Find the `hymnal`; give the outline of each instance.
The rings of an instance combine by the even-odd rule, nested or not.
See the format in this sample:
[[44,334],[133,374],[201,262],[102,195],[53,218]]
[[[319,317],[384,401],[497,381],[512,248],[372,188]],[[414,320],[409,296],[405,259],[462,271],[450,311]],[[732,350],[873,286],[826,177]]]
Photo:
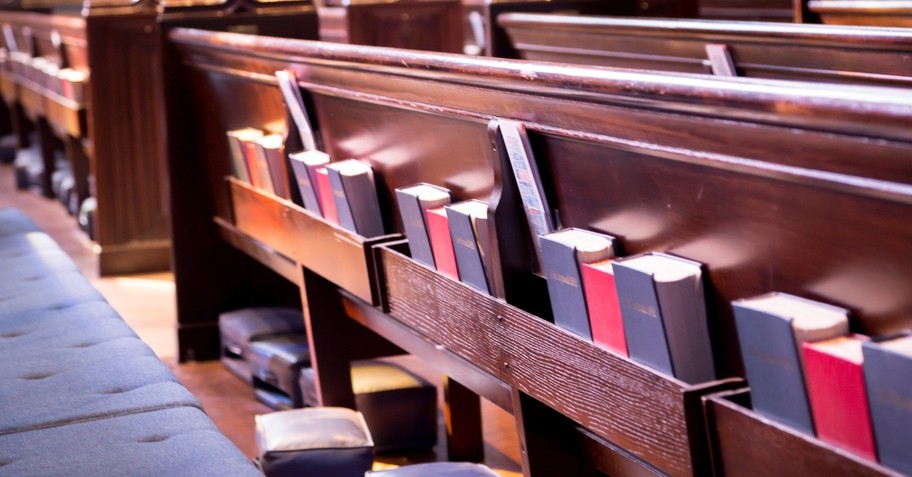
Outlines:
[[908,335],[879,342],[870,341],[862,344],[864,362],[863,367],[879,461],[885,466],[912,476],[912,440],[909,435],[912,430],[912,336]]
[[239,179],[253,185],[250,172],[248,166],[247,154],[248,150],[247,144],[258,139],[264,135],[262,131],[252,128],[245,128],[227,132],[231,154],[233,170],[234,175]]
[[597,262],[582,264],[581,269],[583,288],[585,293],[592,339],[596,343],[604,346],[623,356],[628,356],[625,334],[612,263],[613,259],[606,259]]
[[487,237],[485,233],[478,233],[487,229],[485,222],[487,221],[488,203],[476,200],[469,200],[445,206],[459,276],[460,280],[481,291],[489,293],[489,287],[484,264],[484,255],[487,249]]
[[401,217],[408,240],[412,258],[421,263],[435,269],[435,262],[433,250],[430,243],[426,218],[426,210],[441,207],[450,202],[450,195],[448,190],[434,185],[422,183],[407,187],[395,189]]
[[583,264],[597,261],[614,256],[613,237],[575,228],[570,228],[546,234],[540,237],[542,256],[542,267],[547,283],[555,324],[591,341],[592,336],[580,268]]
[[262,157],[262,163],[265,163],[267,167],[267,175],[270,180],[268,181],[274,191],[275,195],[285,199],[290,199],[290,194],[288,184],[288,176],[283,144],[283,139],[281,135],[275,134],[271,134],[261,138],[256,141],[258,146],[257,151]]
[[810,406],[818,437],[824,441],[876,462],[876,453],[862,366],[863,362],[862,343],[868,339],[863,336],[850,335],[812,343],[807,342],[803,343],[806,384]]
[[425,210],[428,235],[432,250],[436,269],[440,272],[456,280],[459,280],[459,274],[457,265],[446,211],[444,207]]
[[325,152],[314,150],[290,154],[290,158],[298,188],[302,197],[304,207],[308,210],[318,215],[323,215],[323,207],[320,199],[317,170],[330,162],[330,158]]
[[369,164],[355,159],[349,159],[342,161],[328,164],[326,167],[340,225],[365,237],[383,236],[385,232],[372,169]]
[[615,261],[613,266],[629,355],[632,359],[691,384],[705,382],[715,379],[715,369],[707,319],[703,282],[702,265],[697,262],[661,253],[649,253]]
[[339,224],[339,221],[329,177],[326,167],[320,167],[316,170],[317,176],[317,182],[318,196],[320,200],[321,209],[323,213],[323,218],[334,224]]
[[734,315],[747,379],[751,389],[751,399],[754,410],[763,415],[811,435],[815,434],[812,416],[809,407],[805,385],[801,343],[819,341],[848,334],[848,313],[845,309],[782,293],[772,293],[733,302]]

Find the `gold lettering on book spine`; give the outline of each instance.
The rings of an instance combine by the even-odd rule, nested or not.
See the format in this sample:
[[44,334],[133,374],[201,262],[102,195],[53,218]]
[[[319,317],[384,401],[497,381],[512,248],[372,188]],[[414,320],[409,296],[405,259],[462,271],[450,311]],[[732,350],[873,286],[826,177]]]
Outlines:
[[456,238],[455,241],[456,244],[470,249],[475,251],[476,247],[474,241],[468,240],[464,238]]
[[912,398],[901,395],[895,390],[886,388],[876,388],[874,391],[874,395],[876,400],[892,407],[903,410],[908,412],[912,412]]
[[578,287],[578,282],[574,277],[561,274],[557,272],[550,272],[549,278],[553,279],[560,282],[564,283],[573,287]]
[[622,304],[623,307],[629,308],[635,311],[649,316],[655,318],[659,317],[658,311],[655,307],[646,305],[639,303],[626,300]]

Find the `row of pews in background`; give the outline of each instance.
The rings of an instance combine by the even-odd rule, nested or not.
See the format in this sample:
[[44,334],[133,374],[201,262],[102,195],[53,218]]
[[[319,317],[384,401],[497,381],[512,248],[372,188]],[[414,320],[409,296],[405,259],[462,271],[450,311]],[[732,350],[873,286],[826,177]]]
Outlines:
[[[909,207],[912,104],[904,90],[859,85],[908,85],[908,72],[890,66],[904,61],[908,35],[902,30],[865,31],[821,26],[799,36],[796,28],[731,23],[667,24],[631,21],[637,29],[625,30],[627,47],[659,48],[662,42],[642,40],[634,31],[688,45],[694,57],[667,63],[686,65],[688,73],[711,73],[706,44],[720,46],[730,76],[773,76],[814,80],[819,83],[678,73],[659,60],[652,65],[663,72],[495,60],[180,30],[170,35],[184,67],[168,92],[172,208],[181,354],[186,359],[218,356],[215,318],[219,311],[302,299],[322,405],[351,405],[348,362],[388,351],[391,344],[418,356],[452,378],[451,404],[454,446],[476,446],[472,393],[487,398],[516,416],[526,475],[610,474],[743,475],[762,469],[769,475],[891,475],[892,471],[760,417],[751,410],[730,301],[777,290],[844,306],[853,311],[852,330],[874,336],[910,327]],[[625,255],[662,250],[706,264],[711,332],[719,381],[689,386],[554,327],[543,280],[530,269],[529,237],[508,162],[489,124],[497,118],[524,123],[546,195],[562,225],[613,234]],[[233,179],[226,132],[250,126],[285,136],[286,153],[301,149],[273,75],[286,67],[294,71],[324,151],[335,161],[356,158],[372,166],[388,236],[368,239],[334,225],[294,204]],[[478,199],[489,203],[490,243],[485,265],[496,269],[492,297],[471,289],[410,259],[393,190],[419,182],[446,186],[455,200]],[[767,57],[741,61],[761,37],[766,41]],[[809,54],[818,63],[801,71],[796,58]],[[839,62],[823,62],[828,51],[843,51]],[[521,15],[501,16],[504,27]]]

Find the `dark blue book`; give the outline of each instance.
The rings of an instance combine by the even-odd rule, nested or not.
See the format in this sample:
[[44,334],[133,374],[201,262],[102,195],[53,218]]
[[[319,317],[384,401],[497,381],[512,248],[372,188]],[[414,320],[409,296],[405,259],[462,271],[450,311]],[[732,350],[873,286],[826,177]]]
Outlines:
[[576,228],[569,228],[540,236],[543,272],[546,278],[555,324],[588,340],[592,338],[585,294],[581,277],[580,265],[602,260],[613,256],[613,237]]
[[648,253],[616,261],[612,263],[630,358],[689,384],[695,384],[715,380],[715,369],[707,319],[705,299],[702,282],[702,265],[697,262],[661,253]]
[[448,189],[429,184],[422,183],[407,187],[396,189],[397,200],[412,258],[428,267],[436,269],[435,260],[428,233],[426,221],[426,210],[441,207],[450,202],[450,195]]
[[747,379],[751,392],[751,401],[754,410],[764,416],[811,435],[816,434],[807,396],[803,365],[801,343],[818,341],[842,336],[848,333],[847,311],[841,308],[781,293],[772,293],[733,302],[736,327]]
[[487,248],[486,233],[479,234],[478,230],[486,230],[487,212],[487,203],[476,200],[469,200],[445,206],[458,271],[460,280],[485,293],[490,293],[484,265],[484,252]]
[[364,237],[374,237],[384,235],[385,231],[384,227],[372,169],[369,164],[353,159],[327,164],[326,169],[328,173],[340,225]]
[[864,373],[878,457],[879,461],[885,466],[908,475],[912,475],[912,439],[909,434],[912,430],[912,336],[907,335],[901,337],[879,342],[866,342],[862,344]]

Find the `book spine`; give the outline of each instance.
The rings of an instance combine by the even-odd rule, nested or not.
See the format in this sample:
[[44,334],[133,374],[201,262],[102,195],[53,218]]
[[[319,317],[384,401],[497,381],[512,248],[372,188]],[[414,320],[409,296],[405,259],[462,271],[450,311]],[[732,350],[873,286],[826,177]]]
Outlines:
[[398,190],[396,192],[400,214],[407,237],[412,258],[422,264],[435,269],[434,254],[429,239],[427,226],[423,209],[417,196],[408,194]]
[[589,316],[591,333],[593,341],[606,347],[623,356],[628,356],[627,347],[614,275],[609,266],[607,271],[589,264],[582,264],[581,269],[581,275]]
[[715,367],[708,327],[705,300],[701,276],[697,274],[672,282],[655,283],[662,323],[664,329],[675,377],[689,384],[696,384],[715,380]]
[[344,195],[358,234],[365,237],[376,237],[386,234],[375,184],[371,175],[366,173],[352,176],[340,176],[344,190]]
[[444,207],[433,209],[427,209],[425,212],[427,224],[428,237],[433,251],[433,256],[436,268],[440,272],[456,280],[459,280],[458,270],[446,212]]
[[250,174],[249,176],[245,155],[245,146],[236,136],[228,135],[229,146],[231,154],[232,164],[234,175],[240,180],[249,184],[251,183]]
[[339,225],[353,232],[358,232],[345,190],[340,173],[332,168],[327,168],[329,180],[331,196],[334,203]]
[[291,163],[296,182],[301,195],[304,206],[309,211],[322,216],[322,212],[318,196],[316,177],[312,177],[309,169],[305,163],[298,160],[292,159]]
[[542,256],[542,268],[546,278],[555,324],[587,340],[592,339],[585,297],[583,291],[575,247],[544,237],[540,237]]
[[257,174],[261,183],[260,188],[265,191],[276,195],[276,191],[270,173],[266,150],[260,145],[253,142],[254,162],[258,170]]
[[873,461],[877,461],[862,365],[816,349],[812,343],[803,343],[806,383],[809,402],[818,437],[824,441],[852,452]]
[[277,149],[263,149],[264,151],[272,184],[276,195],[286,200],[290,199],[290,195],[288,186],[287,173],[285,161],[285,157],[283,149],[281,147]]
[[660,313],[660,309],[652,275],[622,265],[623,262],[617,262],[614,268],[616,284],[624,326],[627,346],[630,358],[668,375],[674,375],[671,358]]
[[334,224],[339,224],[338,214],[336,210],[334,197],[327,169],[322,167],[317,170],[317,177],[318,195],[322,209],[324,219]]
[[462,281],[483,292],[489,293],[489,289],[482,260],[476,240],[470,216],[450,209],[446,209],[450,229],[450,233],[459,276]]
[[257,154],[256,150],[257,146],[255,143],[248,141],[243,142],[245,152],[244,156],[250,181],[250,184],[256,188],[263,189],[263,182],[260,176],[260,170],[258,166],[256,158]]
[[736,301],[733,305],[738,337],[748,382],[750,386],[753,409],[760,414],[808,434],[814,435],[814,426],[807,399],[802,367],[798,354],[791,319],[765,313],[746,307],[740,306]]
[[880,462],[885,466],[912,476],[912,440],[910,436],[912,425],[912,359],[885,349],[876,343],[863,343],[863,366],[877,451]]

